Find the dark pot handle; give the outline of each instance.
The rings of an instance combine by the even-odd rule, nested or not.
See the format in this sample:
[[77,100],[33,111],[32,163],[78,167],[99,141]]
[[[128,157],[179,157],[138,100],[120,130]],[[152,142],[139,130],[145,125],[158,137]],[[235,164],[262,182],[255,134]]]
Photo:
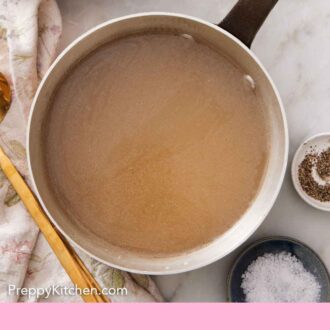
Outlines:
[[224,29],[235,36],[240,40],[248,47],[250,47],[255,36],[261,26],[270,12],[277,2],[279,0],[239,0],[236,4],[228,14],[222,21],[218,26]]

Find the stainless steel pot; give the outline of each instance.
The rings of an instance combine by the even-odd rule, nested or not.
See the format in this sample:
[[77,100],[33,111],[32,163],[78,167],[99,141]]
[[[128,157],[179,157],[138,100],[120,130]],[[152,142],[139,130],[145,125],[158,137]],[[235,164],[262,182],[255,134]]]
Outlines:
[[[154,274],[166,274],[183,272],[201,267],[222,258],[243,243],[261,224],[270,210],[279,192],[283,179],[287,163],[288,143],[288,134],[284,110],[277,90],[265,69],[249,48],[255,34],[276,2],[272,0],[255,1],[251,0],[240,0],[230,13],[218,26],[190,16],[167,13],[145,13],[127,16],[111,20],[92,29],[73,42],[55,61],[41,83],[34,100],[29,120],[27,141],[28,159],[31,174],[37,195],[43,207],[58,229],[73,243],[95,258],[109,265],[132,272]],[[209,244],[193,251],[171,257],[152,258],[119,249],[103,242],[82,228],[77,227],[59,207],[46,178],[45,165],[42,152],[42,138],[41,129],[46,119],[49,99],[60,80],[69,67],[100,45],[117,38],[140,32],[158,30],[159,29],[188,34],[206,41],[239,64],[254,80],[263,99],[270,124],[269,133],[271,142],[269,163],[261,189],[252,205],[230,230]]]

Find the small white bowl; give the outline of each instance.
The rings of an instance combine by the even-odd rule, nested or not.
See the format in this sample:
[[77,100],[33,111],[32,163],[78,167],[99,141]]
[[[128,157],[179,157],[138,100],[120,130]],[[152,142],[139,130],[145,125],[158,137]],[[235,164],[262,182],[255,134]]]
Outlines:
[[298,178],[298,174],[299,166],[307,154],[311,152],[312,150],[316,153],[321,152],[330,147],[330,133],[322,133],[313,136],[307,139],[297,150],[292,161],[291,172],[293,183],[296,190],[302,199],[310,205],[320,210],[326,211],[330,211],[330,202],[322,202],[315,199],[311,197],[303,190],[301,186]]

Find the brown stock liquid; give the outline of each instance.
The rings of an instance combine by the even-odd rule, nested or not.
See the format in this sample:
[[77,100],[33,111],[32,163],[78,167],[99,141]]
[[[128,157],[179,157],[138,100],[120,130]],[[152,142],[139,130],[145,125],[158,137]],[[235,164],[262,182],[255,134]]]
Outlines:
[[256,90],[251,87],[238,66],[205,44],[179,36],[168,34],[145,34],[120,39],[99,47],[70,70],[54,94],[45,130],[45,146],[46,162],[51,185],[60,205],[73,221],[114,246],[154,255],[174,254],[193,249],[211,241],[229,229],[245,212],[255,197],[261,183],[267,162],[267,127],[262,102]]

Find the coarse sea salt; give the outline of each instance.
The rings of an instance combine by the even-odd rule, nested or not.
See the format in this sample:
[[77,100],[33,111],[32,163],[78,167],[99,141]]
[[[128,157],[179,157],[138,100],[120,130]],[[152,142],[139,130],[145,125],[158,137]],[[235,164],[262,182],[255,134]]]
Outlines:
[[249,265],[242,277],[242,282],[241,287],[246,297],[246,302],[317,302],[320,298],[321,287],[314,275],[305,269],[301,261],[291,254],[286,252],[281,252],[276,254],[265,254],[259,257]]

